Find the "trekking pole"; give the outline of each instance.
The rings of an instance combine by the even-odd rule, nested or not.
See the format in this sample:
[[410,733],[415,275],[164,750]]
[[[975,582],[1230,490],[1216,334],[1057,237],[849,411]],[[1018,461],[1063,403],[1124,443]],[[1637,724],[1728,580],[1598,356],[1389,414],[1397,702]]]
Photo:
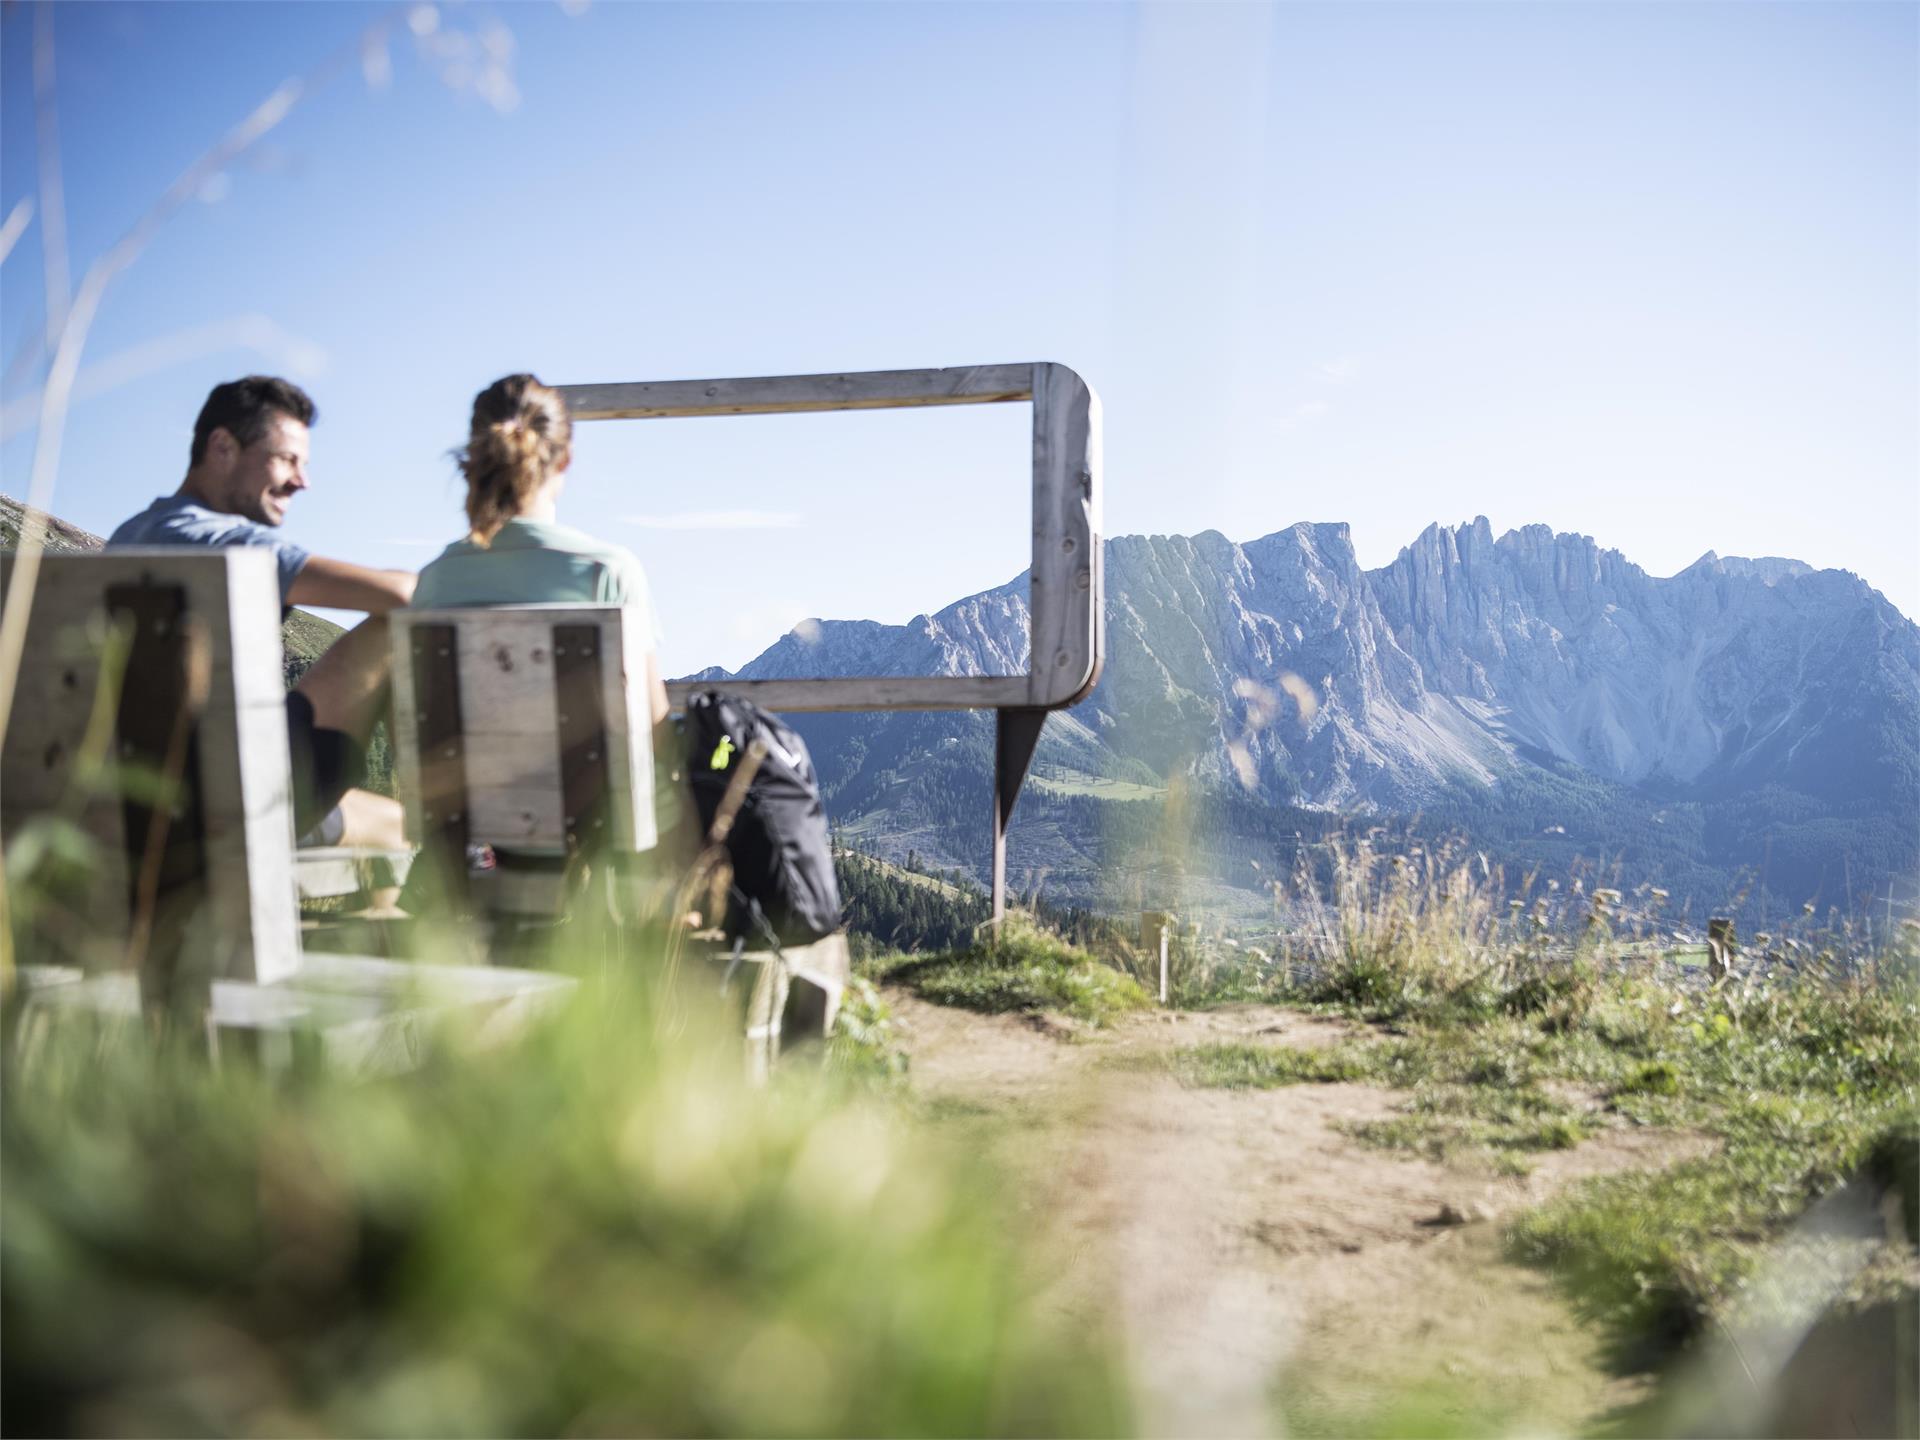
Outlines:
[[682,928],[678,922],[687,912],[688,906],[704,888],[708,893],[704,902],[713,909],[718,867],[726,861],[724,844],[755,776],[768,751],[763,740],[756,736],[746,748],[740,766],[731,777],[706,836],[704,846],[673,895],[669,963],[677,961]]

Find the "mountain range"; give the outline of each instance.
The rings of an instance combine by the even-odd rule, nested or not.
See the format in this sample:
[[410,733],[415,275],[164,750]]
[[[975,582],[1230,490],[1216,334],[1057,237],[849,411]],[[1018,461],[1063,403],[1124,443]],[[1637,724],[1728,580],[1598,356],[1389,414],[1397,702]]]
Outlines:
[[[1118,903],[1116,876],[1151,862],[1143,854],[1186,811],[1187,869],[1233,887],[1262,890],[1293,837],[1398,817],[1410,833],[1458,833],[1516,869],[1581,871],[1669,889],[1699,909],[1732,907],[1762,916],[1809,903],[1850,909],[1891,886],[1909,892],[1920,863],[1920,629],[1857,576],[1784,559],[1706,556],[1675,576],[1660,579],[1586,537],[1534,524],[1496,537],[1482,517],[1454,528],[1432,525],[1385,567],[1362,569],[1344,523],[1301,524],[1244,544],[1217,534],[1118,537],[1106,542],[1107,660],[1099,685],[1080,707],[1051,716],[1010,839],[1010,861],[1058,893]],[[794,717],[815,751],[832,813],[853,839],[881,854],[982,869],[992,726],[983,715],[933,714]],[[739,677],[1020,674],[1027,662],[1026,575],[900,625],[827,620],[802,624],[740,670]]]

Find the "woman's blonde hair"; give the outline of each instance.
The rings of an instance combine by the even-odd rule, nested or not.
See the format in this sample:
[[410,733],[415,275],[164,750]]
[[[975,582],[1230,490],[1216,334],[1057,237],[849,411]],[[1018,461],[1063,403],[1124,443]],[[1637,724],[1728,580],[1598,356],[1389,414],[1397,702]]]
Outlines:
[[562,395],[530,374],[516,374],[499,379],[475,397],[467,446],[454,453],[469,486],[466,507],[473,541],[486,546],[505,523],[518,515],[548,478],[566,467],[571,457],[571,421]]

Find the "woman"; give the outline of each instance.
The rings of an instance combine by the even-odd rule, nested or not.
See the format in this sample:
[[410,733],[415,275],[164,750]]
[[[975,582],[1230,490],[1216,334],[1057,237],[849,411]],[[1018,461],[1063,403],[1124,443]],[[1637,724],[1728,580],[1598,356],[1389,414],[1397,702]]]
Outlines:
[[[421,571],[412,601],[414,609],[543,603],[618,605],[626,609],[625,623],[647,638],[646,677],[653,728],[656,786],[664,779],[662,757],[678,754],[654,642],[656,632],[648,584],[638,560],[626,548],[601,542],[555,521],[557,502],[571,459],[571,421],[561,394],[528,373],[501,378],[475,397],[467,445],[454,453],[467,482],[468,537],[450,545]],[[656,790],[662,834],[674,828],[680,806]]]
[[471,529],[467,538],[453,543],[421,572],[412,603],[417,608],[536,603],[618,604],[638,611],[649,635],[653,628],[648,584],[637,559],[623,547],[603,543],[555,521],[557,502],[571,459],[571,423],[561,394],[527,373],[499,379],[475,398],[467,446],[454,453],[467,482],[466,511]]

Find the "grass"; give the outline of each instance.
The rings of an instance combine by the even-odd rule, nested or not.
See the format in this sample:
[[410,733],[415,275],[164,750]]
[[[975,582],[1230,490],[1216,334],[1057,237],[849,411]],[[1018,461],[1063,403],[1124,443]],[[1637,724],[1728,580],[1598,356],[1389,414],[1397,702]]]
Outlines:
[[1333,1083],[1371,1079],[1377,1071],[1364,1047],[1332,1047],[1324,1049],[1299,1049],[1242,1042],[1183,1047],[1166,1055],[1149,1052],[1141,1061],[1164,1065],[1185,1084],[1208,1088],[1267,1089],[1306,1083]]
[[1126,1059],[1124,1063],[1165,1069],[1187,1084],[1205,1088],[1260,1089],[1307,1083],[1360,1082],[1411,1090],[1398,1115],[1382,1120],[1353,1123],[1342,1128],[1354,1138],[1381,1148],[1412,1151],[1444,1162],[1482,1162],[1503,1173],[1524,1173],[1526,1152],[1572,1148],[1593,1134],[1596,1124],[1579,1107],[1541,1087],[1542,1073],[1529,1061],[1518,1061],[1512,1052],[1488,1051],[1475,1056],[1440,1035],[1418,1034],[1410,1038],[1365,1038],[1318,1049],[1244,1042],[1209,1043]]
[[1165,787],[1072,772],[1067,772],[1058,776],[1032,775],[1027,783],[1047,793],[1064,797],[1080,796],[1112,801],[1155,800],[1165,798]]
[[[1400,1116],[1354,1127],[1356,1138],[1445,1160],[1492,1159],[1502,1169],[1530,1151],[1570,1148],[1605,1126],[1647,1126],[1700,1134],[1713,1142],[1710,1153],[1665,1169],[1621,1174],[1589,1181],[1515,1221],[1508,1234],[1514,1257],[1550,1268],[1584,1307],[1613,1326],[1626,1348],[1668,1346],[1736,1313],[1745,1279],[1817,1199],[1847,1182],[1882,1142],[1920,1112],[1920,997],[1911,981],[1876,984],[1809,979],[1766,995],[1669,989],[1648,980],[1623,977],[1599,985],[1592,1003],[1572,1024],[1539,1015],[1475,1021],[1444,1013],[1380,1050],[1374,1074],[1412,1089]],[[1597,1095],[1600,1109],[1581,1108],[1560,1097],[1567,1090]]]
[[[1598,1179],[1517,1220],[1509,1235],[1514,1255],[1552,1268],[1591,1311],[1613,1322],[1630,1342],[1690,1336],[1737,1311],[1743,1287],[1767,1251],[1816,1201],[1871,1165],[1875,1152],[1899,1154],[1898,1136],[1911,1133],[1920,1104],[1920,1010],[1911,978],[1884,983],[1806,981],[1764,994],[1697,992],[1659,1009],[1643,987],[1624,987],[1612,1004],[1638,1013],[1638,1020],[1610,1031],[1603,1012],[1591,1038],[1571,1037],[1548,1052],[1558,1068],[1605,1084],[1611,1112],[1626,1122],[1690,1129],[1715,1139],[1712,1154],[1662,1170]],[[1883,1177],[1910,1208],[1911,1175]]]
[[[1318,1052],[1240,1045],[1190,1047],[1168,1063],[1189,1084],[1236,1087],[1358,1079],[1407,1091],[1396,1115],[1349,1128],[1362,1142],[1514,1174],[1543,1152],[1576,1147],[1606,1127],[1652,1127],[1698,1134],[1711,1144],[1707,1153],[1668,1168],[1591,1179],[1522,1216],[1507,1229],[1508,1254],[1549,1269],[1583,1308],[1609,1325],[1624,1357],[1663,1354],[1714,1325],[1735,1324],[1753,1302],[1749,1283],[1816,1201],[1862,1173],[1897,1196],[1900,1213],[1920,1214],[1912,1154],[1920,1152],[1920,932],[1909,925],[1870,967],[1702,983],[1658,966],[1625,963],[1614,940],[1622,899],[1603,890],[1573,912],[1573,944],[1544,922],[1545,908],[1502,903],[1497,875],[1437,858],[1391,865],[1357,845],[1335,860],[1334,881],[1291,960],[1309,964],[1313,976],[1299,1000],[1376,1025],[1372,1036]],[[1843,1298],[1855,1305],[1882,1299],[1887,1274],[1913,1274],[1909,1258],[1864,1267]]]
[[10,1063],[0,1101],[5,1215],[0,1270],[7,1343],[0,1358],[9,1429],[23,1433],[627,1434],[1119,1433],[1132,1423],[1113,1355],[1096,1332],[1050,1313],[1031,1291],[1022,1220],[987,1164],[904,1121],[911,1112],[844,1070],[888,1072],[885,1018],[864,998],[836,1065],[755,1091],[743,1081],[738,1040],[690,988],[668,1003],[647,987],[586,979],[575,1004],[510,1047],[475,1053],[439,1036],[416,1074],[356,1084],[321,1073],[277,1077],[245,1063],[211,1067],[131,1028],[43,1045],[30,1072]]
[[[1505,1174],[1524,1173],[1540,1153],[1574,1148],[1609,1127],[1646,1126],[1696,1133],[1711,1142],[1708,1153],[1663,1169],[1624,1172],[1583,1182],[1511,1222],[1504,1237],[1510,1257],[1548,1269],[1581,1310],[1603,1325],[1626,1369],[1664,1362],[1704,1333],[1766,1318],[1755,1306],[1778,1302],[1752,1285],[1816,1201],[1860,1175],[1892,1194],[1902,1216],[1920,1214],[1914,1155],[1920,1154],[1920,1026],[1912,984],[1872,987],[1809,981],[1759,1007],[1709,993],[1683,999],[1640,980],[1606,986],[1581,1026],[1545,1027],[1535,1018],[1401,1024],[1406,1033],[1311,1051],[1243,1044],[1191,1046],[1163,1061],[1187,1084],[1239,1089],[1346,1079],[1395,1086],[1408,1092],[1396,1115],[1345,1127],[1362,1143]],[[1907,1219],[1906,1239],[1847,1281],[1839,1296],[1846,1309],[1895,1300],[1911,1282],[1915,1223]]]
[[1125,1013],[1149,1007],[1152,1001],[1136,980],[1098,961],[1018,913],[1009,915],[998,936],[988,935],[966,950],[928,957],[894,956],[870,963],[869,975],[905,986],[930,1002],[987,1013],[1058,1013],[1094,1027],[1106,1026]]

